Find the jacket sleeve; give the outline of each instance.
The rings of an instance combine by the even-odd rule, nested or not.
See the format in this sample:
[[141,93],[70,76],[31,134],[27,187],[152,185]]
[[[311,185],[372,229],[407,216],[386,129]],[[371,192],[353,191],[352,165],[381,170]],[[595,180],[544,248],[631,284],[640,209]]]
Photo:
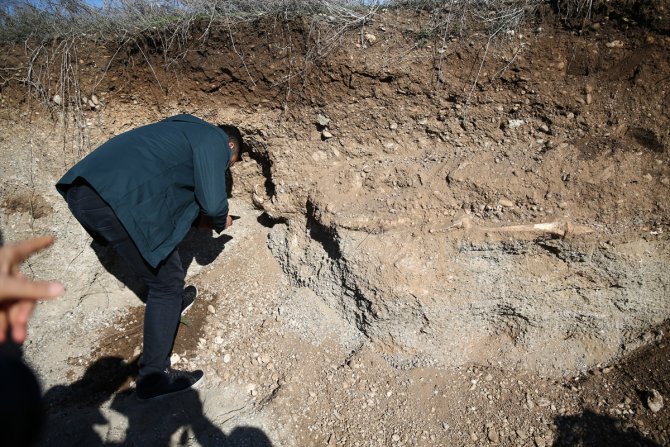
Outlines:
[[230,157],[227,138],[223,135],[213,134],[203,139],[197,144],[192,146],[193,152],[195,195],[202,213],[215,231],[219,232],[225,229],[226,220],[228,213],[228,205],[225,174]]

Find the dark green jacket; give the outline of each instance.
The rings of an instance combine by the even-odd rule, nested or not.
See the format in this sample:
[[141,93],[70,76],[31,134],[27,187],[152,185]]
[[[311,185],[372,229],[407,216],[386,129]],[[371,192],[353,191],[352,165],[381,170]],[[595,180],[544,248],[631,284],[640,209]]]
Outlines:
[[209,222],[217,232],[224,229],[228,210],[225,174],[231,155],[227,136],[223,130],[191,115],[178,115],[157,123],[138,128],[116,136],[92,152],[68,171],[56,185],[59,192],[64,196],[68,186],[80,177],[87,181],[112,208],[147,262],[154,267],[167,257],[183,239],[200,211],[209,218]]

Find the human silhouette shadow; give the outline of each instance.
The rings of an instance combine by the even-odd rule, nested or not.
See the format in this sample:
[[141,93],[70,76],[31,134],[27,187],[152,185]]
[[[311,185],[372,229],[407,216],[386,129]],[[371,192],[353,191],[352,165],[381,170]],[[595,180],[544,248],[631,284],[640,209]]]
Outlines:
[[47,421],[44,435],[42,437],[42,445],[47,446],[75,445],[98,446],[103,445],[103,441],[99,434],[94,430],[94,425],[103,425],[108,422],[99,409],[123,385],[137,375],[138,367],[138,358],[129,363],[119,357],[104,357],[99,359],[87,368],[82,378],[69,385],[57,385],[48,390],[43,399],[47,415]]
[[635,430],[627,430],[621,426],[621,421],[606,415],[598,414],[588,410],[579,415],[573,416],[559,416],[554,419],[557,427],[557,436],[553,447],[583,446],[596,447],[628,446],[633,447],[661,447],[658,443],[646,438]]
[[227,435],[204,415],[203,405],[197,392],[192,389],[176,395],[158,399],[154,401],[138,401],[131,391],[117,395],[112,403],[111,408],[125,415],[129,422],[125,435],[125,439],[120,445],[126,446],[145,445],[160,447],[165,447],[173,445],[189,445],[193,439],[200,445],[204,447],[272,447],[272,443],[266,434],[258,428],[245,426],[237,427]]
[[[76,445],[91,447],[134,446],[156,446],[187,445],[193,437],[202,447],[272,447],[272,443],[262,430],[252,427],[237,427],[226,435],[204,415],[203,405],[196,390],[190,390],[171,396],[167,396],[151,401],[139,401],[133,390],[118,391],[123,385],[136,377],[138,369],[138,358],[129,363],[118,357],[105,357],[98,360],[87,369],[82,378],[67,386],[58,385],[50,389],[44,396],[47,418],[46,428],[39,445],[61,447]],[[119,420],[107,420],[100,407],[112,398],[110,408],[126,417],[128,422],[123,441],[108,441],[102,437],[95,427],[109,424],[108,431],[118,430]]]
[[[185,270],[195,261],[200,265],[207,265],[214,261],[224,249],[226,243],[233,238],[225,233],[214,237],[211,232],[191,228],[178,248],[181,261]],[[93,239],[91,246],[103,267],[125,286],[129,288],[142,302],[146,302],[148,289],[144,282],[137,276],[114,250],[98,242]]]

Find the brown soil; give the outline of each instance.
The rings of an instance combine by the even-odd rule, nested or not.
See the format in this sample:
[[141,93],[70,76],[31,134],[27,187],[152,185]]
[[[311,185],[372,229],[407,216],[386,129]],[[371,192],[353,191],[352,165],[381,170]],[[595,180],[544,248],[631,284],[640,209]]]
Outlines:
[[[35,231],[52,231],[60,236],[59,254],[40,259],[34,269],[49,275],[62,272],[49,265],[76,265],[63,306],[36,316],[28,355],[49,389],[50,417],[46,445],[71,445],[97,439],[141,445],[205,445],[215,439],[246,445],[268,445],[232,435],[243,425],[258,427],[276,446],[597,445],[668,445],[670,417],[667,405],[653,413],[648,402],[653,389],[670,398],[667,330],[670,247],[670,44],[664,15],[646,24],[633,14],[611,13],[572,29],[550,11],[526,27],[490,43],[484,32],[445,40],[425,32],[428,16],[388,11],[379,14],[363,33],[343,34],[336,48],[318,47],[306,21],[263,21],[235,29],[233,49],[228,28],[212,29],[205,40],[194,40],[173,63],[147,46],[82,46],[77,52],[81,94],[99,96],[101,105],[62,117],[62,108],[39,102],[14,81],[0,87],[0,123],[4,139],[28,148],[43,140],[36,158],[19,158],[8,147],[1,155],[6,167],[2,179],[3,226],[7,240],[21,238],[28,213]],[[132,387],[133,364],[141,350],[142,308],[135,303],[115,310],[108,307],[113,281],[100,265],[50,185],[86,151],[119,132],[183,111],[214,121],[240,123],[251,152],[233,170],[233,212],[241,215],[227,239],[201,240],[191,234],[185,245],[199,248],[183,256],[201,296],[176,337],[177,367],[205,369],[208,381],[195,407],[211,423],[179,428],[156,420],[152,430],[133,430],[133,421],[164,413],[161,407],[136,413],[127,397]],[[24,48],[6,48],[3,66],[24,67]],[[552,232],[521,227],[555,222]],[[101,368],[107,371],[104,387],[92,377]],[[76,430],[79,425],[104,424],[105,430]],[[81,105],[75,97],[62,100],[71,107]],[[49,348],[61,357],[46,357]]]

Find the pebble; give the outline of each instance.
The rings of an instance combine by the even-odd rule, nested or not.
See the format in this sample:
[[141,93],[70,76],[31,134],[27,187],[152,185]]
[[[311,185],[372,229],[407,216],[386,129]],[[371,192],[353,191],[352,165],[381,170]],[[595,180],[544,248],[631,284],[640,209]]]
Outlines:
[[530,393],[527,393],[526,396],[526,400],[528,408],[531,410],[534,408],[534,404],[531,398]]
[[326,129],[325,128],[322,132],[322,136],[324,139],[328,139],[333,137],[333,134]]
[[400,440],[400,436],[397,434],[393,434],[391,439],[392,439],[393,442],[398,442]]
[[549,130],[549,126],[545,123],[546,124],[542,124],[539,128],[539,130],[545,133],[548,133],[550,129]]
[[232,358],[231,354],[227,353],[223,356],[223,362],[226,363],[230,363],[230,362]]
[[398,128],[398,124],[394,122],[395,123],[391,123],[389,127],[391,131],[392,130],[396,130]]
[[181,359],[179,355],[177,353],[173,353],[170,358],[170,361],[171,365],[174,365],[179,363]]
[[62,104],[62,99],[60,95],[54,95],[52,99],[55,104],[60,105]]
[[546,443],[545,439],[542,436],[538,435],[534,437],[534,440],[536,447],[546,447]]
[[606,43],[606,47],[611,48],[623,48],[624,46],[623,42],[619,40],[615,40],[608,43]]
[[99,100],[97,96],[94,93],[91,97],[91,100],[94,105],[98,105],[99,104]]
[[376,36],[370,33],[365,33],[364,35],[365,39],[370,45],[374,44],[377,40]]
[[648,394],[647,399],[647,405],[650,410],[654,413],[658,412],[662,409],[664,405],[663,397],[656,389],[651,389]]
[[323,127],[327,126],[329,124],[330,120],[330,119],[321,114],[318,114],[317,117],[317,124],[318,124]]
[[500,199],[499,202],[500,205],[504,207],[510,208],[514,207],[514,202],[508,199]]
[[222,337],[218,336],[217,335],[214,339],[214,343],[218,345],[222,344],[224,340],[223,339]]
[[508,128],[513,129],[517,128],[525,124],[524,120],[518,119],[512,119],[508,120]]
[[209,313],[214,314],[216,313],[216,310],[213,305],[209,304],[211,305],[208,305],[208,309],[207,307]]
[[487,436],[490,442],[494,443],[498,443],[499,441],[499,435],[497,431],[492,427],[490,428],[489,428],[487,432]]

